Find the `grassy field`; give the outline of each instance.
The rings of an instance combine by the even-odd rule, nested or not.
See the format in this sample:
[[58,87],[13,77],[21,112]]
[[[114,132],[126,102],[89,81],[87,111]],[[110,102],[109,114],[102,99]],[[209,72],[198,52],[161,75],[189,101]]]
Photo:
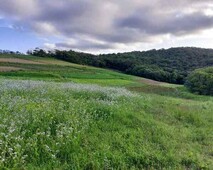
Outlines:
[[53,81],[68,82],[73,81],[71,82],[86,83],[97,83],[103,85],[122,86],[134,83],[134,77],[108,70],[102,69],[98,69],[93,67],[85,66],[69,63],[62,61],[54,59],[46,58],[41,58],[30,56],[15,56],[11,55],[5,56],[6,55],[0,56],[0,68],[3,67],[16,68],[20,71],[6,71],[4,72],[2,68],[0,72],[0,77],[7,77],[15,79],[40,80]]
[[[4,56],[0,56],[0,79],[0,169],[213,169],[213,97],[200,96],[189,93],[183,86],[161,83],[102,69],[72,64],[57,60],[37,58],[28,56]],[[11,67],[19,70],[10,70]]]

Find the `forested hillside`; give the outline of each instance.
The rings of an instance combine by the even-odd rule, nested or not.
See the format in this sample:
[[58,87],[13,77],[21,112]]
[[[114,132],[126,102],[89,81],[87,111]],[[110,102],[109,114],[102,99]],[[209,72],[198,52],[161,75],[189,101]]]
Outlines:
[[213,49],[207,49],[187,47],[183,48],[175,48],[156,50],[145,51],[143,52],[138,51],[123,53],[112,54],[94,55],[86,53],[76,52],[71,50],[69,51],[62,51],[56,50],[47,52],[41,49],[36,49],[29,53],[36,56],[45,57],[52,57],[75,63],[96,66],[98,67],[114,69],[126,73],[139,76],[156,80],[161,81],[180,84],[183,84],[188,74],[195,69],[213,65]]

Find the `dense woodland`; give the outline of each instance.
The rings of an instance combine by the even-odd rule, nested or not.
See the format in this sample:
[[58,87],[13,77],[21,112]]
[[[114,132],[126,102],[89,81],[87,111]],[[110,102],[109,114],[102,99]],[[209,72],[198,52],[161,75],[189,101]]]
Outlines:
[[135,75],[156,80],[161,81],[172,83],[183,84],[185,81],[188,74],[195,69],[213,65],[213,49],[207,49],[187,47],[183,47],[181,48],[172,48],[165,50],[165,49],[145,51],[143,52],[137,51],[124,53],[96,55],[86,53],[71,51],[59,51],[61,50],[49,51],[47,52],[41,49],[37,48],[33,51],[28,51],[28,53],[36,56],[45,57],[52,57],[75,63],[80,64],[89,65],[99,67],[112,69],[120,71],[124,73]]

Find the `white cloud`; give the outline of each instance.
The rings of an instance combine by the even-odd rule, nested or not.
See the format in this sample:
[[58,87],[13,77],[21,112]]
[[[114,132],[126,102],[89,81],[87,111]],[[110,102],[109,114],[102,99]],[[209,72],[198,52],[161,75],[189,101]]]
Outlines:
[[48,50],[52,50],[56,48],[55,44],[53,43],[45,43],[44,46],[45,49]]
[[37,33],[47,35],[56,35],[60,34],[57,30],[57,28],[50,23],[44,22],[37,22],[33,24],[32,27]]

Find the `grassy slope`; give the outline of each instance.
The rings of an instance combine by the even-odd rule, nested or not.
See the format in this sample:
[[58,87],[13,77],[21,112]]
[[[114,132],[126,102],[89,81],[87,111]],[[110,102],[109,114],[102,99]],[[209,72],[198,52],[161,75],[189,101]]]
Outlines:
[[[79,169],[88,168],[92,169],[109,168],[113,167],[116,169],[140,169],[144,168],[149,169],[153,168],[158,169],[162,168],[171,169],[211,169],[213,166],[212,134],[213,128],[212,126],[213,118],[212,112],[213,108],[213,97],[198,96],[188,93],[183,86],[178,86],[169,84],[153,82],[148,80],[122,74],[107,70],[84,66],[77,65],[50,59],[44,59],[26,56],[18,56],[24,59],[31,60],[47,64],[32,64],[0,63],[0,66],[20,67],[24,71],[0,72],[1,77],[0,81],[1,85],[0,110],[1,115],[0,125],[4,127],[0,131],[0,140],[5,145],[0,145],[2,156],[4,156],[5,162],[0,162],[0,166],[10,167],[16,167],[23,166],[29,169],[35,167],[44,168],[59,167],[63,169]],[[74,82],[98,84],[102,86],[114,86],[125,87],[138,95],[130,95],[125,91],[118,89],[113,92],[106,87],[91,86],[87,87],[81,86],[87,90],[76,90],[72,83],[69,88],[59,88],[62,86],[67,86],[66,82]],[[25,81],[9,80],[7,79],[45,80],[46,83],[38,82],[42,85],[31,89],[36,82],[31,82],[30,85]],[[14,152],[18,154],[17,158],[11,155],[8,148],[12,148]],[[19,136],[23,137],[21,141],[13,140]],[[57,130],[65,134],[61,136],[56,133]],[[8,87],[7,84],[14,84],[15,87]],[[112,97],[116,94],[124,95],[119,97]],[[29,156],[23,159],[23,155]],[[50,83],[50,81],[57,81],[54,83]],[[7,139],[3,134],[7,134]],[[21,149],[17,146],[21,144]],[[56,82],[64,82],[58,84]]]
[[[134,78],[131,76],[126,75],[115,72],[102,69],[98,69],[93,67],[77,65],[78,64],[73,64],[54,59],[42,58],[35,57],[31,56],[14,56],[17,58],[29,60],[38,62],[38,64],[11,63],[1,62],[0,61],[0,66],[16,67],[21,68],[24,70],[18,71],[4,72],[0,72],[0,76],[4,77],[5,76],[12,78],[20,79],[31,79],[40,80],[63,81],[63,82],[70,81],[82,83],[96,83],[104,85],[125,85],[130,84],[132,83]],[[11,55],[7,56],[3,55],[5,56],[0,56],[0,58],[10,57],[15,58]]]

